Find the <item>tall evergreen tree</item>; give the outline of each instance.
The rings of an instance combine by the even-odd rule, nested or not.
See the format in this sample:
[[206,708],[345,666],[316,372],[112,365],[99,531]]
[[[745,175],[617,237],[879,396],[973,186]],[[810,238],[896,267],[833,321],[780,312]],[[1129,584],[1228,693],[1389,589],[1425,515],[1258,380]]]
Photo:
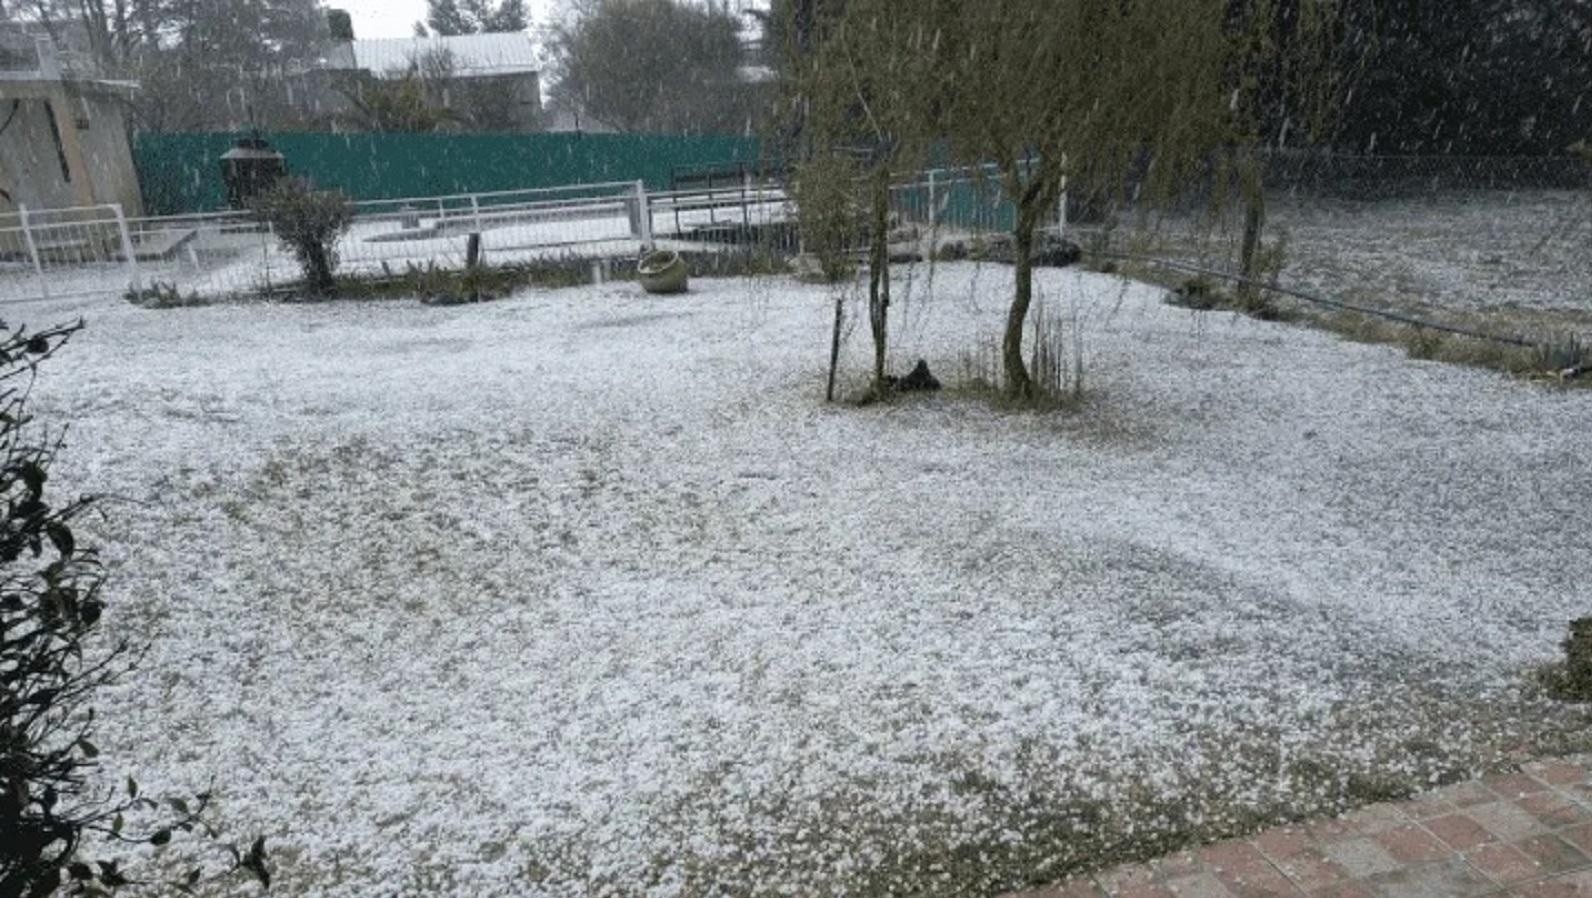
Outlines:
[[560,76],[554,87],[555,102],[621,131],[667,133],[738,133],[746,130],[755,95],[739,77],[742,54],[738,21],[732,14],[678,0],[590,0],[570,27],[563,28],[553,42]]
[[427,22],[434,34],[450,36],[479,33],[508,33],[524,31],[529,27],[529,14],[525,0],[428,0]]

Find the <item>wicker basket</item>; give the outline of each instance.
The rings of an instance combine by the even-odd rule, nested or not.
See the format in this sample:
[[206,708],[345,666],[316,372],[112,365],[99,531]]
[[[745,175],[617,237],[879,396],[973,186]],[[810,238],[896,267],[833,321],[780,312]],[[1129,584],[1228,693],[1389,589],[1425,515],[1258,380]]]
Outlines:
[[685,292],[687,288],[688,274],[685,262],[677,252],[669,251],[657,251],[648,254],[642,258],[638,266],[638,276],[643,289],[652,294],[676,294]]

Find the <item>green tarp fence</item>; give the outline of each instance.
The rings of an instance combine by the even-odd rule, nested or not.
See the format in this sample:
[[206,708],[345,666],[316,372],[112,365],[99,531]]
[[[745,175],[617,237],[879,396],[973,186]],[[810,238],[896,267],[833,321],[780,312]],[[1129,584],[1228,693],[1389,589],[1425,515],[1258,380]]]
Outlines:
[[[341,189],[357,200],[449,195],[615,181],[643,180],[650,189],[668,189],[673,168],[758,162],[759,144],[755,139],[723,136],[607,135],[569,133],[489,135],[374,133],[284,133],[262,134],[286,159],[290,173],[311,178],[318,187]],[[226,208],[220,158],[243,135],[227,133],[144,133],[135,138],[135,156],[148,214],[174,214],[213,211]]]

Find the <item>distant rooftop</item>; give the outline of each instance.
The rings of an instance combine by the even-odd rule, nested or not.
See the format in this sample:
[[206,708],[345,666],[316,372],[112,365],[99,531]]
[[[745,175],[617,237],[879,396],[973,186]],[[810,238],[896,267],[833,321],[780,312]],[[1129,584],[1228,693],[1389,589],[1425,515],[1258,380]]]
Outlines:
[[410,65],[428,54],[445,51],[451,54],[457,73],[464,75],[504,75],[534,73],[540,69],[534,42],[527,33],[508,33],[355,40],[339,47],[326,61],[327,67],[365,70],[377,76],[408,69]]
[[44,89],[53,83],[70,84],[76,89],[129,97],[139,89],[139,82],[101,78],[91,53],[59,49],[51,39],[41,32],[27,30],[26,23],[0,23],[0,93],[7,99],[15,99],[21,90],[24,94]]

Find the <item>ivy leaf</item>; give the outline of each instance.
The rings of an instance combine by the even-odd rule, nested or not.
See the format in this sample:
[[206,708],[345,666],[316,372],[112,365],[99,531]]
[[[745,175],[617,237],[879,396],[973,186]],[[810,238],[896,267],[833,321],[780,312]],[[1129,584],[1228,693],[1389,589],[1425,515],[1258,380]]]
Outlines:
[[130,775],[126,782],[126,788],[130,798],[136,799],[138,795],[138,784]]
[[247,857],[242,860],[241,867],[254,875],[265,889],[269,889],[271,880],[270,872],[266,865],[265,838],[262,836],[257,838],[253,844]]
[[36,495],[42,493],[47,476],[42,467],[35,462],[29,461],[20,466],[19,473],[24,483],[30,492]]
[[60,554],[65,557],[73,556],[75,549],[75,539],[69,527],[53,520],[45,525],[46,533],[52,543]]
[[157,847],[163,846],[169,843],[172,837],[172,833],[170,829],[161,829],[153,834],[149,839],[150,844]]

